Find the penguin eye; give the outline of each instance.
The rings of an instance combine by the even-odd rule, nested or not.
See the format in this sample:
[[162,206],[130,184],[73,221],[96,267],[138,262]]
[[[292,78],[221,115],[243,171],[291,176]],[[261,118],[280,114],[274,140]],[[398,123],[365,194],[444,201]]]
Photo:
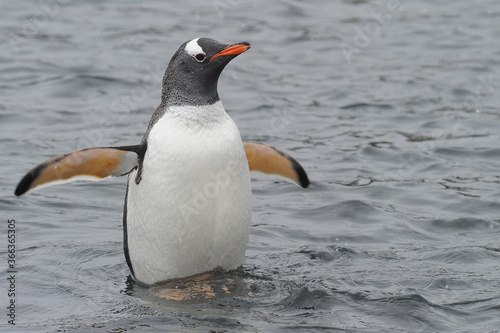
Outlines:
[[205,60],[206,56],[204,53],[199,53],[195,55],[196,60],[199,62],[203,62]]

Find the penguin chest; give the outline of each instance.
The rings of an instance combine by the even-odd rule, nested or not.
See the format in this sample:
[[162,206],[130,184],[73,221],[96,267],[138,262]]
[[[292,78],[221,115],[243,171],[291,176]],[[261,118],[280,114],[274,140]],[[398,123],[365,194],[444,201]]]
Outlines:
[[233,269],[242,264],[248,239],[251,221],[251,190],[248,164],[239,132],[235,124],[225,113],[216,109],[213,118],[199,120],[166,115],[155,124],[148,135],[148,148],[144,158],[140,183],[136,184],[136,170],[130,175],[127,200],[126,219],[129,257],[135,277],[140,281],[149,284],[198,274],[218,268]]

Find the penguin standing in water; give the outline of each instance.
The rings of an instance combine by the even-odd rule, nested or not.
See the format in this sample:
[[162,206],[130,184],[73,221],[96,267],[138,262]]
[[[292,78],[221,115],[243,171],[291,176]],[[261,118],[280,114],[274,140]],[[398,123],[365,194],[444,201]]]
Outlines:
[[170,280],[179,279],[218,269],[231,270],[242,265],[251,227],[251,193],[250,170],[283,176],[305,188],[310,184],[307,175],[298,162],[277,148],[260,143],[242,142],[238,128],[224,109],[217,92],[218,79],[225,66],[234,58],[250,48],[250,43],[223,44],[208,38],[197,38],[183,44],[172,57],[164,75],[161,102],[151,119],[147,130],[140,145],[82,149],[52,158],[31,170],[20,182],[15,191],[16,197],[40,187],[82,179],[97,180],[111,176],[129,175],[124,210],[124,248],[126,260],[134,278],[144,284],[151,285]]

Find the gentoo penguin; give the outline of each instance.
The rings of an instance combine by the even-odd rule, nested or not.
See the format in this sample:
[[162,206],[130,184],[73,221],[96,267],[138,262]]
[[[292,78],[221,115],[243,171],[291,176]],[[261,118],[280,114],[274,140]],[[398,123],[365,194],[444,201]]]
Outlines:
[[231,270],[242,265],[248,240],[251,222],[251,193],[250,170],[283,176],[306,188],[309,184],[308,177],[299,163],[290,156],[277,148],[256,142],[242,142],[238,128],[226,112],[219,98],[217,88],[218,79],[223,69],[233,58],[249,49],[251,44],[244,42],[226,45],[209,38],[196,38],[181,45],[170,61],[163,79],[161,103],[153,114],[141,143],[133,146],[109,147],[82,149],[52,158],[31,170],[20,182],[15,191],[16,197],[40,187],[82,179],[97,180],[111,176],[129,175],[125,200],[123,224],[124,228],[124,250],[127,263],[135,280],[147,285],[183,278],[218,269]]

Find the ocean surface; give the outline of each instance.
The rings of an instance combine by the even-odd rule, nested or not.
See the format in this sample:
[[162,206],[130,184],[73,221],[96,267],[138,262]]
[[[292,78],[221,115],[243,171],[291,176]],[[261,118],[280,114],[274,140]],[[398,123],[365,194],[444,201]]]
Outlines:
[[[0,332],[500,332],[500,6],[497,0],[473,1],[346,0],[276,1],[215,0],[211,1],[94,1],[49,0],[43,1],[3,1],[0,7],[0,201],[2,223],[0,229]],[[303,165],[313,184],[306,190],[283,180],[256,176],[253,180],[253,223],[244,265],[237,271],[218,275],[198,285],[178,286],[181,290],[205,287],[213,291],[181,302],[170,299],[158,288],[147,289],[131,282],[122,247],[122,214],[126,177],[94,182],[80,182],[43,189],[17,199],[12,193],[24,173],[52,156],[85,147],[138,144],[160,99],[161,77],[172,55],[183,42],[203,35],[226,43],[248,41],[253,47],[230,63],[220,77],[219,92],[224,106],[239,127],[244,140],[265,142],[289,152]],[[15,220],[15,297],[8,297],[10,269],[7,262],[9,221]],[[15,301],[15,326],[8,324],[10,299]]]

